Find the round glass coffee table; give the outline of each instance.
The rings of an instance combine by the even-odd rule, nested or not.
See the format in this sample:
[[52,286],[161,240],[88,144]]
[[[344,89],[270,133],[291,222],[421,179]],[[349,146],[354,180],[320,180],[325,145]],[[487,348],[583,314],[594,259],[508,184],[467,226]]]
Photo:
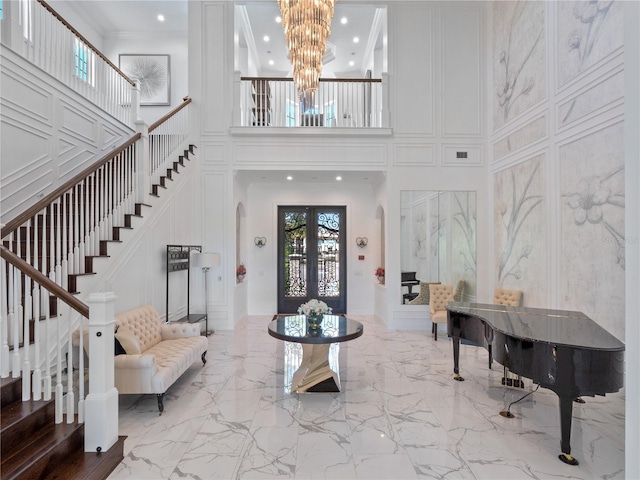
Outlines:
[[292,377],[291,392],[299,393],[310,392],[340,392],[340,382],[338,372],[331,369],[329,362],[329,350],[332,343],[345,342],[360,337],[363,333],[363,326],[360,322],[337,315],[324,315],[324,319],[321,327],[317,329],[309,329],[305,315],[280,316],[268,324],[268,333],[275,338],[285,341],[298,343],[302,345],[303,355],[301,364]]

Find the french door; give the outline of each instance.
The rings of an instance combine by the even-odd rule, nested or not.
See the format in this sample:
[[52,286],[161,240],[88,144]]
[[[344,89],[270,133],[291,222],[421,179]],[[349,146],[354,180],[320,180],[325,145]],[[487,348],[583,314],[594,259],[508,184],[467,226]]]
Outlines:
[[325,302],[336,313],[346,313],[346,207],[342,206],[319,207],[315,206],[280,206],[278,212],[278,313],[294,313],[302,303],[314,298]]

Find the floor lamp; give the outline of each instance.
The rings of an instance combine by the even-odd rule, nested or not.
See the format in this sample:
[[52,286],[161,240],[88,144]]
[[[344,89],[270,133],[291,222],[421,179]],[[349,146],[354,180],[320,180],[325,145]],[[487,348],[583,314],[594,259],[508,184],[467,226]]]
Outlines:
[[209,331],[208,324],[208,291],[207,278],[209,269],[220,265],[220,253],[204,253],[195,251],[191,260],[191,265],[197,268],[201,268],[204,276],[204,291],[205,313],[206,318],[205,323],[205,332],[207,336],[212,333],[216,333],[213,330]]

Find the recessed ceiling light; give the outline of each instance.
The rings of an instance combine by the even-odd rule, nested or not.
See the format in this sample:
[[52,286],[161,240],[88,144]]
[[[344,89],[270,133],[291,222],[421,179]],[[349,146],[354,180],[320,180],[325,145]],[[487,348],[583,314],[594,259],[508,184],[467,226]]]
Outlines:
[[264,42],[269,42],[270,39],[268,35],[265,35],[263,38]]
[[275,19],[276,23],[280,23],[282,22],[282,18],[279,16],[278,15]]
[[274,65],[274,61],[273,60],[269,60],[269,65],[273,66]]
[[165,19],[164,15],[160,14],[158,14],[157,19],[157,20],[161,22],[165,21]]
[[336,179],[337,181],[341,181],[342,179],[342,177],[341,176],[337,176]]
[[292,176],[287,176],[286,179],[290,181],[294,179],[293,178]]
[[347,18],[346,17],[342,17],[340,21],[342,25],[343,24],[347,24],[348,22]]
[[354,43],[359,43],[359,37],[354,37],[353,40]]
[[350,61],[349,64],[349,66],[354,66],[355,62],[354,61]]

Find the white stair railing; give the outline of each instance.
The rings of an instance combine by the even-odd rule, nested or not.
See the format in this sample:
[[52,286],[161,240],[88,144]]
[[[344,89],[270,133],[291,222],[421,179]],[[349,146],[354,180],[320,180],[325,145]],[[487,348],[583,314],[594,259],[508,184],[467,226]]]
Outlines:
[[185,150],[189,139],[189,106],[192,100],[188,97],[185,97],[182,104],[171,112],[149,126],[148,132],[149,144],[149,152],[151,176],[152,184],[159,185],[162,177],[167,175],[167,170],[173,167],[172,162],[177,160],[176,153],[180,152]]
[[[75,422],[75,404],[72,349],[63,358],[63,345],[70,345],[68,338],[71,333],[72,308],[77,316],[88,316],[89,308],[2,243],[0,247],[2,276],[8,280],[2,287],[2,310],[0,314],[0,332],[2,336],[1,369],[2,377],[22,378],[22,400],[51,400],[55,391],[55,423],[63,423],[65,414],[67,423]],[[78,383],[79,399],[84,400],[84,381]],[[82,405],[79,401],[78,420],[84,422]],[[84,361],[80,356],[79,373],[84,370]],[[66,369],[66,396],[63,372],[63,365]],[[54,390],[52,372],[57,379]],[[54,311],[50,309],[55,304]],[[22,332],[21,338],[17,332]]]
[[137,106],[132,104],[132,90],[136,88],[134,81],[129,78],[48,4],[42,0],[3,0],[2,24],[2,43],[47,73],[72,89],[126,125],[131,126],[136,119]]

